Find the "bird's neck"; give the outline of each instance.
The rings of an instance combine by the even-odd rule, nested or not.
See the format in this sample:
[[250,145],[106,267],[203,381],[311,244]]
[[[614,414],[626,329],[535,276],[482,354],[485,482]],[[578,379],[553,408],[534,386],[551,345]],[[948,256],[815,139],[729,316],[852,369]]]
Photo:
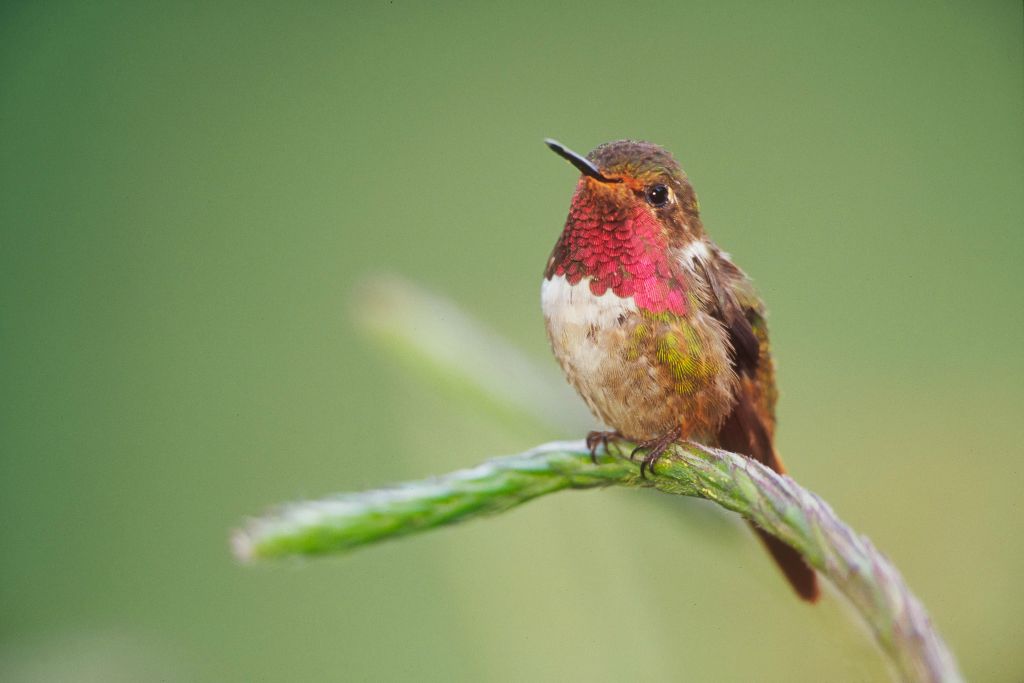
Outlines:
[[681,248],[670,244],[664,229],[650,212],[642,205],[626,208],[589,203],[574,202],[564,229],[549,260],[545,273],[545,279],[561,277],[571,286],[587,286],[593,295],[632,298],[640,309],[654,313],[669,313],[686,316],[689,306],[687,294],[688,273],[680,267],[675,253]]

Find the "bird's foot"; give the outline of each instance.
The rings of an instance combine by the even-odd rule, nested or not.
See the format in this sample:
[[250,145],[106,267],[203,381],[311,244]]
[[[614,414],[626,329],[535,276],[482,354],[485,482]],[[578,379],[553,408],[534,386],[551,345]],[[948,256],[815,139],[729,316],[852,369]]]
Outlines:
[[622,435],[615,431],[592,431],[587,434],[585,441],[586,446],[590,453],[591,459],[594,464],[597,464],[597,448],[602,447],[607,448],[609,441],[622,440]]
[[643,451],[647,451],[641,463],[640,469],[641,477],[646,479],[646,472],[654,473],[654,468],[657,462],[664,453],[671,445],[679,440],[682,431],[678,426],[656,438],[640,442],[633,450],[630,455],[630,460],[634,460],[638,452]]

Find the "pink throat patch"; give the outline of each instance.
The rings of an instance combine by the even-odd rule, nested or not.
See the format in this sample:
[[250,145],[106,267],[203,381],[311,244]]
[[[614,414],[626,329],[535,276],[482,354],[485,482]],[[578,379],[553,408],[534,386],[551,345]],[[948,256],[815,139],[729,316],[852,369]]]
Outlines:
[[621,298],[632,297],[640,309],[656,313],[670,312],[681,316],[687,313],[685,280],[669,260],[667,248],[661,226],[643,206],[636,206],[631,213],[574,201],[566,227],[555,247],[546,276],[562,275],[573,286],[588,276],[590,291],[599,297],[610,290]]

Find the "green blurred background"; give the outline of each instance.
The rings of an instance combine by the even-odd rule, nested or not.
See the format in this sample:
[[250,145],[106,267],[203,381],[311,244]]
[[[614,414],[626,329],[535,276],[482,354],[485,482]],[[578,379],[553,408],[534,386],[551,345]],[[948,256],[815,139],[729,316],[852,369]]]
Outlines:
[[864,632],[833,596],[812,610],[795,600],[745,528],[705,504],[628,491],[561,494],[495,519],[368,549],[342,559],[243,568],[228,555],[227,531],[268,504],[442,472],[556,437],[582,436],[494,418],[411,374],[351,321],[352,291],[368,273],[393,271],[450,297],[556,374],[539,313],[539,275],[564,219],[576,173],[540,144],[549,135],[581,150],[628,135],[673,149],[696,184],[712,236],[754,277],[769,304],[781,389],[779,445],[793,473],[894,559],[975,681],[1024,679],[1024,546],[1018,494],[1022,483],[1024,174],[1022,10],[1020,2],[842,3],[526,3],[514,7],[423,6],[397,1],[365,3],[4,3],[0,18],[0,677],[6,680],[879,680],[885,665]]

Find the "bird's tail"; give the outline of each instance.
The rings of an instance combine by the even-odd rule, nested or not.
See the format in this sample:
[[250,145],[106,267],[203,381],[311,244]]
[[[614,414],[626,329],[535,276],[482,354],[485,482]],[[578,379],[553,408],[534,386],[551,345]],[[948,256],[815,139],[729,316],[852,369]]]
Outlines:
[[752,527],[777,564],[792,587],[799,597],[811,603],[816,602],[820,594],[815,572],[801,555],[794,549],[782,541],[751,523]]
[[[799,597],[811,603],[816,602],[820,595],[816,574],[814,570],[799,552],[784,542],[763,530],[751,521],[752,527]],[[781,474],[785,473],[785,469],[777,453],[772,448],[769,457],[763,463],[773,470]]]
[[[780,474],[785,472],[782,462],[774,449],[771,436],[754,407],[755,403],[751,398],[752,393],[745,393],[738,402],[720,430],[718,440],[721,447],[747,456],[760,462]],[[816,602],[820,594],[815,571],[795,549],[751,523],[755,531],[799,597],[811,603]]]

